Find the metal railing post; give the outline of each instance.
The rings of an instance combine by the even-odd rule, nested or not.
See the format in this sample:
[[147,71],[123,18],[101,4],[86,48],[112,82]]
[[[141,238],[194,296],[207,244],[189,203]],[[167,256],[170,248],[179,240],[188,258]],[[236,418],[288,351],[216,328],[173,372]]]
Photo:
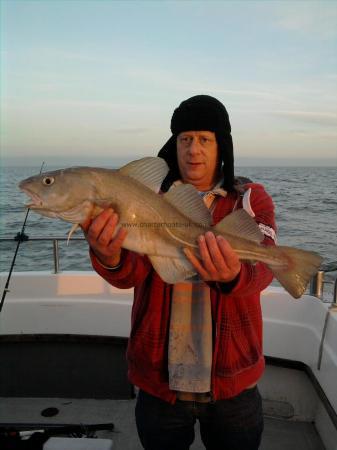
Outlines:
[[[54,268],[54,273],[57,273],[61,271],[60,264],[59,246],[59,242],[68,241],[68,237],[62,237],[54,236],[46,237],[42,236],[28,237],[28,236],[20,234],[14,237],[0,237],[0,243],[5,242],[9,242],[16,241],[19,239],[25,242],[31,241],[38,242],[53,242],[53,249],[52,254],[53,252]],[[85,237],[78,237],[74,236],[71,241],[86,241]],[[48,255],[50,263],[52,265],[52,256],[50,251]]]
[[320,370],[322,361],[324,345],[324,342],[328,325],[328,323],[331,313],[336,313],[337,311],[337,277],[334,282],[334,285],[333,300],[328,309],[326,313],[323,329],[322,334],[319,350],[318,358],[317,369]]
[[54,265],[54,272],[55,274],[59,273],[59,268],[60,270],[59,263],[59,252],[58,241],[59,240],[55,239],[53,241],[53,247]]
[[334,284],[334,286],[333,301],[331,305],[332,306],[334,306],[332,307],[337,308],[337,279],[336,277]]
[[319,270],[314,277],[312,277],[310,284],[310,294],[317,297],[317,298],[322,299],[323,297],[324,276],[324,272],[323,270]]

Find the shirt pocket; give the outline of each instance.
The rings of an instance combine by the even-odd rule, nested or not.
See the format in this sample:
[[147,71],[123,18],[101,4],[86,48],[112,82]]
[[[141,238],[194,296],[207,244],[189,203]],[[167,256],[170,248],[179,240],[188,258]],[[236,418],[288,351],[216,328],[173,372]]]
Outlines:
[[215,368],[215,375],[222,377],[232,377],[252,367],[259,362],[262,352],[262,344],[258,333],[247,314],[241,321],[228,321],[220,326],[219,339],[219,348]]

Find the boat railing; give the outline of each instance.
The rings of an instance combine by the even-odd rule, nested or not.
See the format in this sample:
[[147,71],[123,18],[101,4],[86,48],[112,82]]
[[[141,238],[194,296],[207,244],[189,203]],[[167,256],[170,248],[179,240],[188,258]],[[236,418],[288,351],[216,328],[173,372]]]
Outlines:
[[[337,278],[333,281],[329,281],[325,280],[325,274],[337,270],[337,261],[323,265],[321,268],[311,280],[309,289],[309,293],[323,301],[323,292],[324,284],[334,283],[332,306],[337,308]],[[9,241],[52,241],[53,247],[54,274],[60,273],[59,242],[68,241],[68,237],[54,237],[50,236],[46,237],[40,236],[30,237],[23,233],[17,233],[16,237],[0,237],[0,242]],[[86,241],[84,237],[74,237],[71,238],[72,241]]]
[[[68,241],[68,237],[50,236],[47,237],[39,236],[30,237],[25,234],[18,233],[14,238],[6,237],[0,237],[0,243],[2,242],[19,241],[23,242],[32,241],[40,241],[38,242],[47,241],[52,242],[53,247],[53,251],[54,273],[56,274],[60,272],[60,261],[59,246],[59,242]],[[77,237],[73,236],[70,241],[86,241],[85,237]]]
[[337,266],[336,262],[334,268],[325,269],[323,265],[322,270],[318,270],[318,272],[312,278],[310,282],[309,293],[323,301],[323,292],[325,284],[333,284],[334,286],[333,291],[333,295],[332,306],[337,308],[337,278],[333,281],[329,281],[325,279],[325,274],[329,272],[337,270]]

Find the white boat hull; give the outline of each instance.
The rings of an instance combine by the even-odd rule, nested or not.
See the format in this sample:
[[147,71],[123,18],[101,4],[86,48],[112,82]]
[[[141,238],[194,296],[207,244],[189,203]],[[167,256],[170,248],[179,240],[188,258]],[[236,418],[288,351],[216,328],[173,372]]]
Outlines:
[[[337,312],[331,312],[322,350],[320,369],[318,369],[320,348],[324,324],[329,306],[312,296],[305,295],[299,300],[295,300],[281,288],[269,287],[262,293],[262,305],[264,324],[264,353],[268,359],[266,373],[260,383],[260,387],[267,412],[286,419],[314,422],[327,449],[337,450],[337,390],[336,386],[337,374]],[[108,358],[105,354],[99,355],[103,343],[119,347],[118,360],[124,361],[124,352],[130,329],[130,320],[133,297],[133,290],[120,290],[109,285],[94,272],[69,272],[54,274],[43,272],[13,273],[10,289],[0,319],[0,338],[4,342],[16,342],[20,344],[45,341],[63,343],[58,349],[60,359],[70,347],[70,341],[77,344],[72,351],[81,351],[81,345],[90,342],[97,354],[97,367]],[[120,363],[120,378],[126,379],[126,366]],[[127,398],[131,393],[126,382],[123,388],[123,395]],[[7,274],[1,274],[0,278],[2,290],[5,284]],[[116,389],[122,389],[117,382]],[[88,395],[88,399],[96,397]]]

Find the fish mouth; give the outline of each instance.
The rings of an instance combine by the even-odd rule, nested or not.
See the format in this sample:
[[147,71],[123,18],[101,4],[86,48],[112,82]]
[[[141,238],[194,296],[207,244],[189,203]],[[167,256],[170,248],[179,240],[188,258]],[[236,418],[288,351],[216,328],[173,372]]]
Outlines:
[[34,209],[39,209],[43,208],[43,202],[41,198],[38,195],[27,188],[21,187],[19,184],[19,188],[28,196],[29,196],[32,201],[33,202],[25,204],[26,209],[27,208]]

